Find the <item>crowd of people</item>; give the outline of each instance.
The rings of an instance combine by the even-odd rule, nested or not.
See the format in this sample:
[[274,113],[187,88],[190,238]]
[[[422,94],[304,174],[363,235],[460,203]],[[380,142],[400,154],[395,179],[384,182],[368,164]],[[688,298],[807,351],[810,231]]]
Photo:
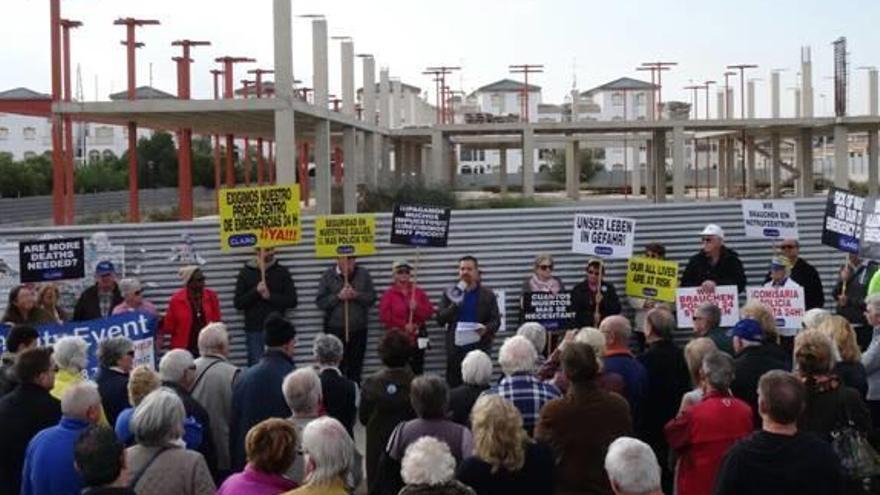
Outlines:
[[[835,311],[826,311],[822,279],[800,254],[798,241],[785,240],[767,267],[765,287],[803,287],[807,309],[802,328],[781,328],[768,305],[747,299],[733,328],[721,328],[721,309],[710,301],[696,308],[687,344],[682,348],[674,337],[684,335],[669,304],[636,296],[624,301],[606,277],[603,260],[588,260],[584,279],[572,286],[573,330],[549,333],[539,322],[525,321],[500,345],[494,367],[491,350],[501,322],[494,292],[482,282],[479,261],[470,255],[459,259],[457,279],[434,304],[413,277],[415,267],[404,259],[393,262],[390,287],[378,296],[369,271],[350,257],[342,257],[320,277],[315,304],[324,312],[324,331],[311,341],[312,362],[294,362],[298,341],[296,323],[284,315],[299,304],[293,278],[271,249],[261,250],[239,271],[233,307],[243,312],[248,366],[241,369],[230,361],[230,329],[223,323],[217,294],[206,286],[206,275],[195,266],[180,269],[182,287],[172,295],[163,313],[145,297],[138,279],[117,280],[112,262],[98,263],[94,285],[82,293],[70,318],[85,321],[137,310],[158,316],[159,366],[134,366],[134,342],[120,335],[99,342],[95,380],[87,380],[88,344],[74,335],[41,348],[36,325],[67,320],[54,286],[13,288],[3,321],[12,325],[6,336],[0,378],[0,493],[21,494],[323,494],[630,494],[873,493],[880,490],[875,431],[880,422],[880,294],[868,294],[878,264],[850,256],[832,293]],[[680,285],[711,290],[729,284],[744,292],[747,282],[743,265],[716,224],[701,231],[701,249],[688,260]],[[521,308],[528,293],[565,293],[565,283],[555,275],[552,255],[539,255],[522,286]],[[430,321],[445,328],[446,376],[424,372],[424,358]],[[367,349],[369,313],[376,301],[385,333],[376,349]],[[382,368],[362,377],[364,355],[376,351]],[[666,248],[654,242],[646,247],[645,256],[664,259]],[[362,423],[366,449],[355,446]],[[622,314],[625,301],[633,309],[632,319]]]

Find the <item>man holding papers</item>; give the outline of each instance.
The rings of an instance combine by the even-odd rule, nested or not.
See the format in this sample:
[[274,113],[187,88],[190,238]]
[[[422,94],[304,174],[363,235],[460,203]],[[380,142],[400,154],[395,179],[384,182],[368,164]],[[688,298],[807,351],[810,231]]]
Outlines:
[[437,315],[438,324],[446,325],[446,345],[447,355],[446,378],[450,388],[462,384],[461,363],[465,355],[472,350],[480,349],[489,354],[494,336],[500,325],[500,317],[494,292],[481,284],[478,260],[471,256],[464,256],[459,261],[459,279],[456,285],[445,291]]

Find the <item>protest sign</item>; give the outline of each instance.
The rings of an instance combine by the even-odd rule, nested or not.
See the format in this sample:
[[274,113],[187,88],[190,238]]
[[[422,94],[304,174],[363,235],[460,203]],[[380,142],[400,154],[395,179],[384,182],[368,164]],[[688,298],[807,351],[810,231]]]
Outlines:
[[706,302],[714,303],[721,311],[720,327],[731,327],[739,320],[738,290],[737,286],[716,286],[713,292],[697,287],[678,288],[676,294],[676,307],[678,328],[693,328],[693,317],[697,307]]
[[798,239],[798,226],[794,202],[789,200],[751,200],[743,199],[741,203],[746,237],[753,238],[782,239]]
[[880,260],[880,210],[877,198],[870,198],[866,200],[863,214],[862,235],[859,246],[860,248],[860,256],[867,259]]
[[21,283],[42,282],[75,279],[80,279],[84,277],[85,258],[84,253],[84,242],[82,238],[66,238],[23,241],[19,242],[19,257],[20,277]]
[[[101,319],[60,324],[52,324],[37,326],[39,346],[51,346],[59,339],[65,336],[78,336],[84,339],[88,345],[88,362],[86,370],[90,378],[94,378],[99,366],[96,354],[99,343],[112,337],[123,336],[131,339],[134,343],[134,366],[146,365],[155,370],[155,360],[154,341],[158,320],[146,313],[134,312],[129,312],[119,315]],[[6,352],[6,338],[11,327],[5,324],[0,324],[0,352]]]
[[220,189],[219,196],[220,231],[221,247],[224,251],[238,247],[260,247],[264,248],[295,244],[301,240],[300,208],[299,187],[294,184],[279,186],[266,186],[246,188]]
[[822,243],[836,249],[855,254],[859,254],[859,242],[861,235],[862,219],[865,200],[863,197],[853,194],[845,190],[832,187],[829,192],[826,204],[822,236]]
[[500,289],[493,289],[493,293],[495,294],[496,298],[497,305],[499,313],[500,323],[498,330],[498,332],[502,332],[506,331],[506,317],[507,313],[506,308],[506,290]]
[[571,307],[571,293],[567,292],[555,294],[546,292],[525,292],[523,296],[523,320],[527,322],[538,322],[548,331],[564,330],[573,327],[575,314]]
[[19,284],[19,248],[17,243],[13,242],[0,242],[0,315],[5,312],[9,291],[14,287]]
[[626,280],[625,293],[630,296],[668,302],[675,302],[678,279],[678,264],[674,261],[638,256],[629,260]]
[[580,214],[576,214],[574,218],[572,241],[572,252],[610,259],[628,258],[632,256],[635,225],[635,219]]
[[802,287],[748,287],[746,293],[749,300],[754,299],[764,303],[772,310],[777,328],[782,329],[800,329],[805,310],[804,291]]
[[415,246],[447,247],[451,208],[420,205],[407,205],[395,204],[392,219],[390,243]]
[[315,239],[316,257],[321,258],[347,256],[361,256],[375,254],[375,216],[371,214],[358,214],[354,215],[344,215],[316,216],[315,221]]

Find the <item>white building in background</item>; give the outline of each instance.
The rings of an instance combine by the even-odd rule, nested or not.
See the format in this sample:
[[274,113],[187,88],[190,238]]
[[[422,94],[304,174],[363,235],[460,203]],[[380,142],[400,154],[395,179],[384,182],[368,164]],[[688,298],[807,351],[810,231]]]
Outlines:
[[[49,118],[0,113],[0,153],[10,153],[14,160],[23,160],[51,153],[52,148],[51,131],[51,122]],[[73,134],[76,162],[82,163],[84,159],[90,162],[121,156],[128,149],[128,127],[97,123],[73,122]],[[44,99],[50,96],[25,88],[17,88],[0,93],[0,99]],[[176,98],[172,95],[147,86],[137,88],[137,99],[153,99]],[[127,98],[126,91],[110,95],[111,100],[123,100]],[[138,138],[152,136],[152,131],[147,129],[138,129]]]
[[[391,116],[390,123],[390,128],[397,128],[433,125],[436,121],[436,109],[423,97],[421,88],[396,80],[388,80],[389,103]],[[363,88],[358,88],[356,94],[357,103],[362,106],[363,100]],[[378,106],[380,100],[381,83],[376,83],[375,93]]]

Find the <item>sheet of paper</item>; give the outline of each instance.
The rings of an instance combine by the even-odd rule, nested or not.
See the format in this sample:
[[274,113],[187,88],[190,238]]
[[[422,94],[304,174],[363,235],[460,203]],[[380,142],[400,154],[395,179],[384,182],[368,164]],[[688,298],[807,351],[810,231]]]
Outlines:
[[454,342],[456,346],[467,346],[479,342],[480,337],[476,330],[483,326],[479,323],[473,322],[458,322],[455,331]]
[[417,339],[418,349],[423,350],[427,349],[429,344],[429,338],[427,337],[420,337]]

